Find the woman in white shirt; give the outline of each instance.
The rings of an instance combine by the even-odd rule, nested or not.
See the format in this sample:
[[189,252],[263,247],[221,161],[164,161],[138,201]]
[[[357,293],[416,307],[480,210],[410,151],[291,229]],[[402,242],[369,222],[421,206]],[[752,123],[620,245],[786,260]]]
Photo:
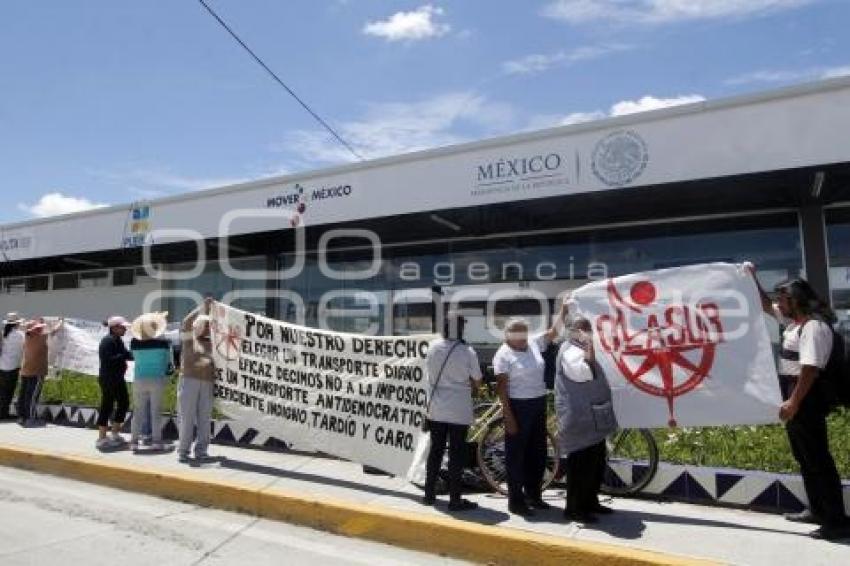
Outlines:
[[506,465],[510,512],[524,516],[534,514],[531,508],[546,509],[550,507],[542,498],[541,487],[546,464],[546,389],[544,377],[545,362],[541,354],[558,335],[568,311],[568,306],[564,302],[551,328],[544,333],[528,337],[528,323],[522,319],[511,319],[505,326],[505,340],[494,356],[493,365],[497,380],[498,392],[503,408],[506,435],[505,440]]
[[453,311],[446,316],[443,337],[430,342],[426,360],[429,386],[428,416],[431,445],[429,454],[423,504],[432,505],[436,502],[436,482],[443,461],[447,440],[449,447],[449,511],[461,511],[474,509],[478,505],[461,497],[461,479],[466,457],[466,441],[468,429],[473,420],[472,394],[473,388],[479,386],[482,375],[476,352],[463,341],[464,318]]
[[6,420],[10,418],[10,408],[18,380],[23,353],[24,339],[24,333],[19,328],[23,319],[16,313],[8,313],[3,323],[2,338],[0,342],[0,420]]

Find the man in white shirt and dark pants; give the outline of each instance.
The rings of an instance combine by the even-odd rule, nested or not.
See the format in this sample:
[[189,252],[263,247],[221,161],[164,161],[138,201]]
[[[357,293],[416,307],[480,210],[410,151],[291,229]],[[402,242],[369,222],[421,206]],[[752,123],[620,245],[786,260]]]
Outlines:
[[482,374],[476,352],[463,341],[464,318],[455,312],[449,312],[446,318],[443,337],[430,342],[426,360],[429,390],[428,413],[431,444],[427,465],[427,473],[423,503],[433,505],[436,500],[436,484],[448,440],[449,448],[449,491],[450,495],[449,510],[460,511],[474,509],[478,505],[461,497],[461,480],[466,458],[466,440],[469,427],[473,420],[472,388],[480,385]]
[[[779,364],[780,384],[784,401],[779,416],[785,423],[792,452],[800,467],[810,507],[801,513],[786,515],[788,519],[797,522],[808,522],[821,525],[809,536],[830,540],[850,538],[850,523],[845,513],[841,480],[829,448],[826,419],[832,404],[828,385],[823,374],[832,353],[833,339],[831,324],[833,316],[827,304],[821,300],[805,280],[797,279],[777,287],[779,303],[774,306],[759,285],[764,311],[776,317],[784,327]],[[754,267],[748,265],[754,275]]]

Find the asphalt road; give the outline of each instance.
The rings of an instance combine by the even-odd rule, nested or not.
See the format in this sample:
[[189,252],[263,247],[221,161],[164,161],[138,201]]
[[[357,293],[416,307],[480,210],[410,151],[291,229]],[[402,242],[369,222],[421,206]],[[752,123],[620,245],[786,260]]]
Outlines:
[[75,564],[120,566],[181,565],[307,565],[450,565],[466,563],[361,540],[333,535],[314,530],[239,514],[220,511],[60,478],[0,467],[0,563],[5,566],[34,565],[58,566]]

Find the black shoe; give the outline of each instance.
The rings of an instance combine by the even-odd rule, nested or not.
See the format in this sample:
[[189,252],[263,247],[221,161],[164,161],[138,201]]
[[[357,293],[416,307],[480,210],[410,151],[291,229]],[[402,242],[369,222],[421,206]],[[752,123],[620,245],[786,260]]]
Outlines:
[[523,502],[521,503],[509,503],[508,508],[509,512],[513,514],[525,517],[534,516],[534,511],[530,508]]
[[449,511],[466,511],[473,510],[478,508],[478,504],[474,502],[465,499],[461,499],[456,501],[451,501],[448,506]]
[[850,524],[846,523],[840,525],[832,526],[825,525],[809,533],[809,536],[814,539],[832,541],[837,540],[850,539]]
[[789,513],[784,515],[785,519],[792,522],[814,524],[818,524],[820,523],[814,515],[809,509],[806,509],[801,512],[797,513]]
[[436,501],[436,497],[433,495],[427,495],[427,494],[422,497],[421,501],[423,505],[429,506],[433,506],[434,505]]
[[534,509],[547,510],[551,508],[551,505],[545,501],[541,498],[537,498],[535,499],[526,499],[526,505]]

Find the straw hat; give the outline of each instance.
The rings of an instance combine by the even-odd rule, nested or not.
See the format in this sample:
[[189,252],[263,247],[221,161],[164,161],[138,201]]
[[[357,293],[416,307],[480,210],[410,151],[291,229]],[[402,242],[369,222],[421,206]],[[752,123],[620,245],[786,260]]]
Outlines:
[[6,314],[3,324],[19,324],[25,321],[17,312],[10,312]]
[[167,328],[167,319],[168,311],[163,312],[155,312],[142,314],[134,320],[131,326],[132,334],[139,339],[150,339],[157,338],[163,335]]

